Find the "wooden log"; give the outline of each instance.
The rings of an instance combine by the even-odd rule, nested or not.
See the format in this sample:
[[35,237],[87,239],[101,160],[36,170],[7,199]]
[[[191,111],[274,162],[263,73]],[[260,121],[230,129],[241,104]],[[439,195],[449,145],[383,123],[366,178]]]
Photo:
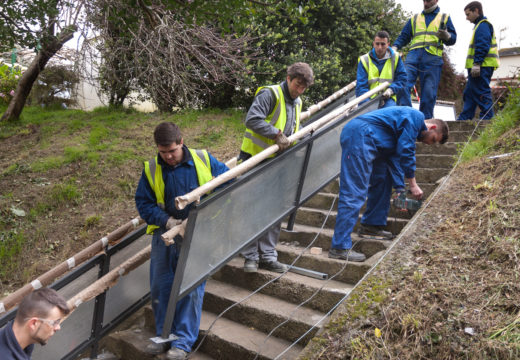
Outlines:
[[[243,174],[278,151],[279,148],[277,144],[271,146],[226,172],[197,188],[189,193],[175,198],[175,204],[177,209],[181,210],[191,203],[199,201],[201,196],[211,191],[220,185],[238,176]],[[310,125],[303,128],[288,138],[291,143],[300,139],[306,135],[315,131],[325,125],[344,115],[350,110],[354,108],[361,102],[369,98],[375,94],[386,89],[390,84],[385,82],[345,105],[337,108]]]
[[137,217],[107,235],[58,265],[37,278],[30,283],[23,286],[0,301],[0,314],[9,310],[15,306],[27,295],[34,290],[50,285],[56,279],[94,256],[103,250],[109,244],[115,243],[145,221],[141,218]]

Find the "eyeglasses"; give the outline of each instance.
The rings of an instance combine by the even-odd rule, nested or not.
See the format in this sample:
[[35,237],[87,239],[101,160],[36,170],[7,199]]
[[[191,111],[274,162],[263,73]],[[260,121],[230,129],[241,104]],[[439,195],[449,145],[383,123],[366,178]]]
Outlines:
[[[36,319],[47,324],[48,325],[54,328],[54,327],[59,326],[62,320],[60,317],[60,319],[52,320],[47,319],[39,318],[36,317]],[[28,318],[24,320],[26,321],[31,319],[32,318]]]

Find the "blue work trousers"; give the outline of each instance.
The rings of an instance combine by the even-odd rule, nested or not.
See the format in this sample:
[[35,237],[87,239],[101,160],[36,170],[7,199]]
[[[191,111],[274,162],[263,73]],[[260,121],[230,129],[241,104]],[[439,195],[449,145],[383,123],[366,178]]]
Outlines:
[[472,77],[470,73],[470,69],[468,69],[468,80],[463,95],[463,99],[464,103],[463,110],[460,114],[457,120],[470,120],[474,117],[477,105],[480,109],[480,119],[490,119],[494,116],[493,107],[493,102],[490,83],[494,69],[493,67],[481,67],[480,77]]
[[426,120],[434,117],[434,108],[437,97],[437,91],[440,80],[443,63],[442,57],[436,56],[429,53],[423,48],[420,49],[412,50],[406,57],[405,65],[407,73],[407,80],[404,92],[399,98],[399,105],[404,106],[412,106],[411,101],[410,93],[414,86],[418,76],[420,84],[420,105],[419,109],[424,115]]
[[386,226],[388,215],[390,208],[390,202],[392,190],[392,182],[390,173],[385,158],[376,158],[372,164],[372,172],[370,178],[370,183],[368,189],[367,204],[366,209],[361,220],[361,223],[367,225]]
[[[155,319],[156,331],[157,336],[162,334],[168,303],[180,253],[180,248],[177,244],[166,246],[161,238],[164,228],[160,228],[155,230],[152,241],[150,268],[150,281],[152,304]],[[179,348],[190,353],[192,347],[198,336],[199,331],[205,285],[205,281],[177,302],[173,324],[171,326],[171,333],[175,334],[179,339],[172,341],[171,346]]]
[[342,149],[340,179],[340,186],[338,208],[336,223],[332,240],[332,248],[344,250],[352,248],[351,233],[358,219],[359,213],[366,199],[372,172],[373,164],[377,157],[378,153],[372,131],[366,122],[358,119],[354,119],[345,125],[340,136],[340,141]]

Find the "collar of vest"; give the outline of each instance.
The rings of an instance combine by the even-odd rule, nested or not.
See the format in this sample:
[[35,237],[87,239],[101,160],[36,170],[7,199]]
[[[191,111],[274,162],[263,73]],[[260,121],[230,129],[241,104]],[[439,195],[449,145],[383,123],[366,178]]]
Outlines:
[[[183,149],[183,157],[182,161],[178,164],[176,166],[182,165],[184,164],[193,165],[193,160],[191,155],[186,145],[183,144],[182,151]],[[166,163],[162,158],[158,152],[157,154],[158,164],[162,166],[163,167],[172,167]],[[191,160],[191,164],[189,163]]]

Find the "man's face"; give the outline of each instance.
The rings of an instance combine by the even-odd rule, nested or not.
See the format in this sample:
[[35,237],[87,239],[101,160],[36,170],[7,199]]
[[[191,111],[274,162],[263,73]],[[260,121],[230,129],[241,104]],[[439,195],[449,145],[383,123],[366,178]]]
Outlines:
[[182,138],[180,144],[175,143],[175,142],[167,146],[159,145],[157,146],[159,154],[163,160],[170,166],[174,166],[178,164],[182,161],[183,157],[183,149],[182,151],[183,144],[183,140]]
[[36,320],[35,327],[30,335],[33,343],[38,343],[41,345],[45,345],[48,341],[55,333],[61,329],[60,323],[63,316],[62,311],[57,307],[55,307],[49,312],[48,317]]
[[428,9],[438,3],[438,0],[423,0],[424,10]]
[[307,87],[303,81],[304,80],[298,79],[300,78],[295,78],[291,80],[288,75],[287,80],[287,82],[290,95],[292,99],[296,99],[297,98],[302,94],[303,94]]
[[389,45],[389,40],[386,38],[381,38],[376,36],[373,42],[373,46],[375,50],[376,54],[379,59],[382,59],[385,55]]
[[466,18],[469,22],[474,23],[475,20],[479,17],[479,13],[478,9],[474,9],[474,11],[467,9],[465,12]]

